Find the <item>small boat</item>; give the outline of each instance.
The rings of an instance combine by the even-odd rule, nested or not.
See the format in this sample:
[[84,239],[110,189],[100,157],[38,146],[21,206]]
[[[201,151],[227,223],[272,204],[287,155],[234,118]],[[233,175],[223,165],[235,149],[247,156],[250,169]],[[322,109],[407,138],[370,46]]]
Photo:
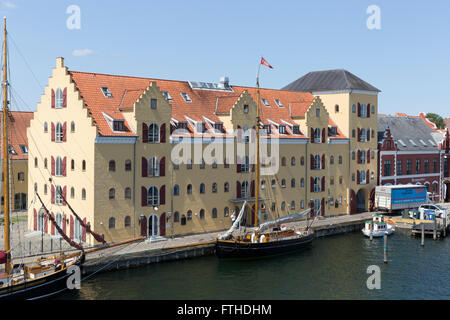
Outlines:
[[386,219],[383,215],[375,214],[372,220],[365,221],[365,225],[361,232],[366,236],[369,237],[372,235],[372,237],[383,237],[385,234],[390,235],[394,232],[396,227],[395,222],[389,219]]

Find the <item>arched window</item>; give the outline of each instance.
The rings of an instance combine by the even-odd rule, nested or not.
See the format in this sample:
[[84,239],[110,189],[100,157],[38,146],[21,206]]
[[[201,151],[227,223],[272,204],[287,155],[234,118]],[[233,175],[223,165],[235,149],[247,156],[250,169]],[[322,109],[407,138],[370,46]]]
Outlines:
[[314,178],[314,192],[320,192],[321,190],[321,184],[320,186],[321,181],[319,177],[315,177],[317,178]]
[[291,166],[295,166],[295,161],[296,163],[295,158],[295,157],[291,157]]
[[148,160],[149,167],[148,165],[148,176],[153,177],[157,177],[160,175],[159,168],[160,170],[160,166],[159,161],[157,157],[153,157]]
[[321,132],[320,128],[316,128],[314,131],[314,143],[321,143]]
[[109,199],[111,200],[115,199],[115,190],[114,188],[110,188],[109,191]]
[[55,99],[56,97],[55,104],[55,108],[63,108],[63,93],[61,89],[59,88],[56,90],[56,94]]
[[212,218],[217,218],[217,210],[218,209],[214,208],[212,210]]
[[341,164],[342,164],[342,156],[339,156],[338,159],[338,163]]
[[173,190],[174,196],[178,196],[179,194],[179,185],[174,185],[174,189]]
[[124,222],[124,226],[126,227],[130,227],[131,225],[131,220],[130,216],[126,216]]
[[115,172],[115,162],[114,160],[110,160],[109,163],[109,171],[111,172]]
[[334,156],[331,155],[330,158],[330,163],[331,165],[334,164]]
[[61,186],[59,185],[56,186],[55,197],[55,204],[60,205],[64,204],[63,203],[62,193],[63,191]]
[[58,176],[62,176],[63,174],[63,163],[62,158],[58,156],[56,159],[55,166],[55,175]]
[[281,187],[284,188],[286,187],[286,181],[287,180],[283,179],[281,181]]
[[82,200],[86,200],[86,191],[83,187],[82,192]]
[[82,162],[82,170],[85,171],[86,171],[86,162],[84,159]]
[[126,188],[125,189],[124,195],[125,199],[131,199],[131,188],[128,187]]
[[276,186],[276,180],[274,179],[272,179],[271,184],[272,188],[274,189]]
[[177,210],[174,214],[173,221],[174,222],[179,222],[179,213]]
[[151,143],[158,143],[159,141],[159,126],[155,123],[153,123],[149,125],[148,130],[148,142]]
[[199,215],[200,219],[204,219],[205,217],[205,210],[203,209],[201,209]]
[[157,206],[159,203],[159,194],[158,190],[156,186],[153,186],[148,189],[147,198],[147,204],[150,206]]
[[295,188],[295,180],[293,177],[291,180],[291,187],[294,188]]
[[71,132],[75,132],[75,123],[73,120],[71,123]]
[[247,181],[243,181],[241,185],[241,198],[247,198],[249,195],[249,189],[248,191],[249,186]]
[[132,166],[131,160],[126,160],[125,163],[125,171],[131,171],[132,169],[131,164]]
[[319,170],[321,169],[321,159],[320,155],[315,155],[314,158],[314,169]]
[[224,217],[228,217],[229,215],[229,209],[230,208],[226,207],[224,209]]
[[185,215],[183,214],[181,218],[181,225],[186,225],[186,220],[187,220]]
[[360,132],[360,140],[361,142],[365,142],[366,140],[366,129],[362,128]]
[[281,204],[281,210],[284,211],[286,206],[285,202],[284,200]]
[[200,192],[201,194],[205,193],[205,184],[201,183],[200,186]]
[[63,136],[63,126],[59,121],[56,125],[55,137],[55,141],[58,142],[62,142]]
[[110,218],[109,219],[109,229],[114,229],[115,227],[115,219],[116,218],[112,217]]
[[217,183],[213,183],[212,186],[212,191],[213,193],[217,193]]
[[230,183],[226,182],[224,184],[224,192],[229,192],[229,184]]
[[192,194],[192,186],[193,185],[189,184],[187,186],[187,194]]
[[291,201],[291,205],[290,208],[291,210],[295,210],[295,201]]
[[304,157],[302,155],[301,160],[301,165],[303,166],[305,163]]
[[301,178],[300,185],[302,187],[304,187],[304,178]]
[[281,161],[281,165],[284,166],[286,166],[286,158],[284,157],[282,157]]
[[192,212],[193,211],[189,210],[187,212],[187,220],[192,220]]

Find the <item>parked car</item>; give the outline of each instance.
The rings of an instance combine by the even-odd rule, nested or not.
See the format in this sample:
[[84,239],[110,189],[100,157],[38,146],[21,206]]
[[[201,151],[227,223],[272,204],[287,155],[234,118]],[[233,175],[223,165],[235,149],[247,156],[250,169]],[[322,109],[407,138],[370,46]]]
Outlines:
[[447,216],[447,209],[437,204],[421,204],[418,210],[422,216],[425,210],[432,210],[436,213],[436,217],[440,217],[442,218]]

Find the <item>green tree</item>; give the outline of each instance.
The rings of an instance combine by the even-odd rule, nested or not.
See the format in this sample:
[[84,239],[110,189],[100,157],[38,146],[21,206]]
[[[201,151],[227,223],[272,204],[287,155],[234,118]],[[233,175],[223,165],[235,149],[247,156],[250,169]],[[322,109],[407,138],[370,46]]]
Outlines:
[[438,129],[443,129],[445,128],[445,124],[442,117],[440,115],[433,113],[427,113],[426,116],[426,118],[434,123]]

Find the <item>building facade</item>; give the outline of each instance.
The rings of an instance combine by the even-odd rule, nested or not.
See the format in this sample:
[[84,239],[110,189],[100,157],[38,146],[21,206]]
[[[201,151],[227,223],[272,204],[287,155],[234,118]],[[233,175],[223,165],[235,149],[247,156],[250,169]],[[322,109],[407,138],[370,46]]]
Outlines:
[[[11,197],[10,201],[12,210],[27,210],[28,196],[28,144],[26,132],[27,129],[33,116],[33,112],[10,111],[8,121],[9,160],[10,162],[10,191]],[[1,202],[3,207],[4,199],[2,195]],[[3,180],[3,172],[2,174],[2,182]]]
[[[63,58],[58,58],[27,134],[34,137],[28,146],[35,157],[29,164],[30,179],[29,194],[39,193],[61,227],[72,238],[82,242],[95,242],[72,216],[66,202],[98,233],[103,233],[107,241],[119,241],[142,235],[150,237],[178,235],[227,229],[231,224],[231,215],[247,203],[247,224],[252,226],[255,195],[255,144],[256,108],[260,107],[261,149],[260,205],[258,220],[263,221],[311,208],[311,214],[325,216],[350,213],[371,208],[370,195],[376,184],[376,145],[377,91],[312,93],[306,90],[300,92],[285,90],[261,89],[259,102],[256,88],[230,85],[227,77],[216,83],[166,80],[71,71],[65,66]],[[28,228],[53,234],[54,230],[48,225],[39,203],[34,203],[29,209]]]
[[379,130],[378,135],[379,151],[378,180],[380,185],[394,185],[405,184],[423,185],[427,186],[431,200],[438,202],[445,201],[447,197],[446,177],[448,177],[448,160],[446,156],[446,148],[448,154],[448,149],[445,138],[447,133],[442,130],[438,130],[434,124],[427,119],[423,113],[418,116],[409,116],[403,113],[394,115],[378,115],[378,122]]

